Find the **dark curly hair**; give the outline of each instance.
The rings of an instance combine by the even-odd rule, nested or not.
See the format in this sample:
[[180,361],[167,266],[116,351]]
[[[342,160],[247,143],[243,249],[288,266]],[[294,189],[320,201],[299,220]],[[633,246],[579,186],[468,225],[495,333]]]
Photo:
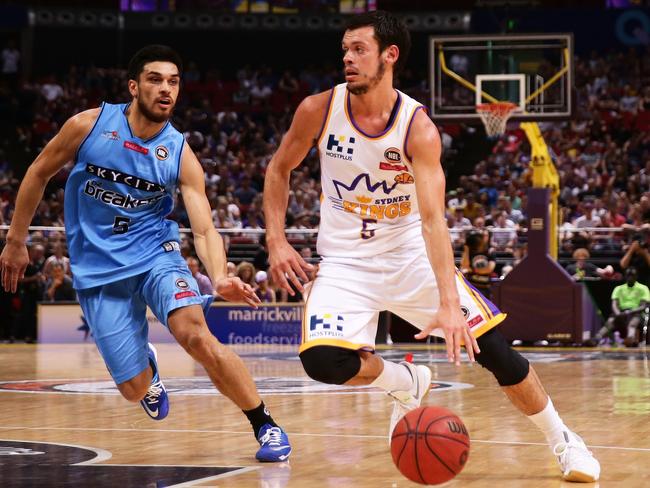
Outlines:
[[380,53],[393,44],[399,48],[399,56],[394,66],[394,74],[397,75],[401,72],[405,65],[411,48],[411,40],[409,31],[403,22],[397,17],[390,13],[380,10],[378,10],[357,15],[350,18],[345,25],[345,30],[353,30],[369,26],[374,27],[374,36],[378,43]]
[[143,47],[133,55],[128,65],[128,79],[137,81],[144,68],[147,63],[158,61],[170,62],[175,64],[181,74],[183,69],[181,56],[175,50],[168,46],[155,44]]

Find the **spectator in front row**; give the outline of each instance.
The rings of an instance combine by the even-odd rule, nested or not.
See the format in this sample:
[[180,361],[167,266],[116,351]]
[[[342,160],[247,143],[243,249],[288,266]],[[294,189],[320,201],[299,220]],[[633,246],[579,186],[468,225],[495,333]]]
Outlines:
[[30,260],[25,271],[24,277],[20,280],[19,293],[22,302],[19,315],[11,333],[11,337],[19,338],[24,338],[25,342],[30,343],[36,339],[37,329],[37,303],[43,296],[43,278],[42,274],[43,256],[43,247],[39,244],[31,244],[28,249]]
[[510,220],[508,220],[506,212],[501,211],[498,215],[494,226],[490,229],[492,236],[490,242],[491,247],[490,252],[503,252],[512,254],[517,240],[516,225]]
[[570,274],[575,281],[579,281],[588,278],[596,278],[613,274],[613,268],[609,265],[605,268],[600,268],[592,263],[587,261],[590,257],[590,252],[585,248],[577,248],[573,254],[573,259],[575,259],[575,263],[571,264],[566,267],[566,271]]
[[637,346],[638,342],[638,328],[641,322],[643,313],[647,313],[646,307],[650,304],[650,289],[637,281],[637,272],[635,268],[631,267],[626,270],[626,283],[618,286],[614,289],[611,296],[613,313],[602,328],[596,335],[594,339],[590,342],[590,346],[600,342],[616,328],[622,328],[626,334],[625,345],[629,347]]
[[255,280],[254,282],[255,274],[255,270],[254,266],[250,262],[242,261],[237,267],[236,272],[236,276],[240,278],[243,282],[248,284],[255,288]]
[[268,274],[264,271],[258,271],[255,275],[255,280],[256,284],[255,291],[256,294],[260,299],[263,303],[272,303],[276,301],[275,293],[270,287],[268,281]]
[[199,292],[203,295],[214,295],[214,289],[210,280],[208,276],[205,275],[200,272],[200,265],[198,259],[194,257],[190,257],[185,260],[192,275],[197,282],[199,288]]
[[72,280],[65,274],[63,266],[57,263],[51,265],[51,276],[46,285],[46,293],[45,299],[51,301],[72,301],[76,300],[76,295],[72,284]]
[[461,259],[461,271],[470,283],[482,293],[486,298],[490,299],[490,282],[496,266],[496,262],[493,255],[488,252],[488,241],[489,237],[487,232],[473,231],[467,235]]
[[52,278],[53,274],[52,273],[53,268],[57,265],[61,267],[66,275],[71,276],[70,264],[70,260],[65,254],[65,249],[63,244],[58,243],[53,246],[53,254],[47,258],[44,264],[43,268],[43,272],[44,276],[48,279]]

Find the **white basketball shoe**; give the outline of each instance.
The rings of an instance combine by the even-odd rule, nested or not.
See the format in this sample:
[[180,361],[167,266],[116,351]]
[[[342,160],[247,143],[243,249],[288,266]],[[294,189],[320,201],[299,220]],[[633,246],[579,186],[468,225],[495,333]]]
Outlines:
[[413,379],[413,385],[409,390],[403,391],[393,391],[386,393],[393,398],[394,404],[393,411],[391,416],[388,439],[390,443],[392,433],[399,420],[410,411],[419,407],[423,398],[428,392],[431,386],[432,373],[429,367],[422,365],[416,365],[404,361],[399,363],[408,369]]
[[566,431],[562,433],[566,441],[554,445],[553,452],[558,459],[562,472],[562,478],[567,481],[588,483],[598,481],[600,473],[600,465],[593,455],[588,449],[583,440],[576,434],[572,432]]

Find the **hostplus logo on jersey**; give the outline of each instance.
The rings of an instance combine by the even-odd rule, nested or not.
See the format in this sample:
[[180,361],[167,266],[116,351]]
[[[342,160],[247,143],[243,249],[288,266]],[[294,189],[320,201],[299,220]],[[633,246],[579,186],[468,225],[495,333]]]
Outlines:
[[326,155],[332,158],[342,159],[347,161],[351,161],[354,150],[355,139],[354,137],[338,136],[330,133],[328,136]]
[[343,326],[344,318],[340,315],[335,316],[326,312],[325,314],[316,314],[310,316],[309,329],[309,335],[310,339],[325,337],[343,337]]

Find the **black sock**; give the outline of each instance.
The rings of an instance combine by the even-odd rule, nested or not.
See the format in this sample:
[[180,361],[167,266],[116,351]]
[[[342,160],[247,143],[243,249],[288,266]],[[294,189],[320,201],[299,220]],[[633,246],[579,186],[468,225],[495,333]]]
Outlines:
[[251,410],[243,410],[243,412],[247,417],[251,424],[253,428],[254,434],[257,440],[257,438],[260,430],[265,424],[269,424],[277,428],[277,425],[273,419],[262,401],[259,406]]

